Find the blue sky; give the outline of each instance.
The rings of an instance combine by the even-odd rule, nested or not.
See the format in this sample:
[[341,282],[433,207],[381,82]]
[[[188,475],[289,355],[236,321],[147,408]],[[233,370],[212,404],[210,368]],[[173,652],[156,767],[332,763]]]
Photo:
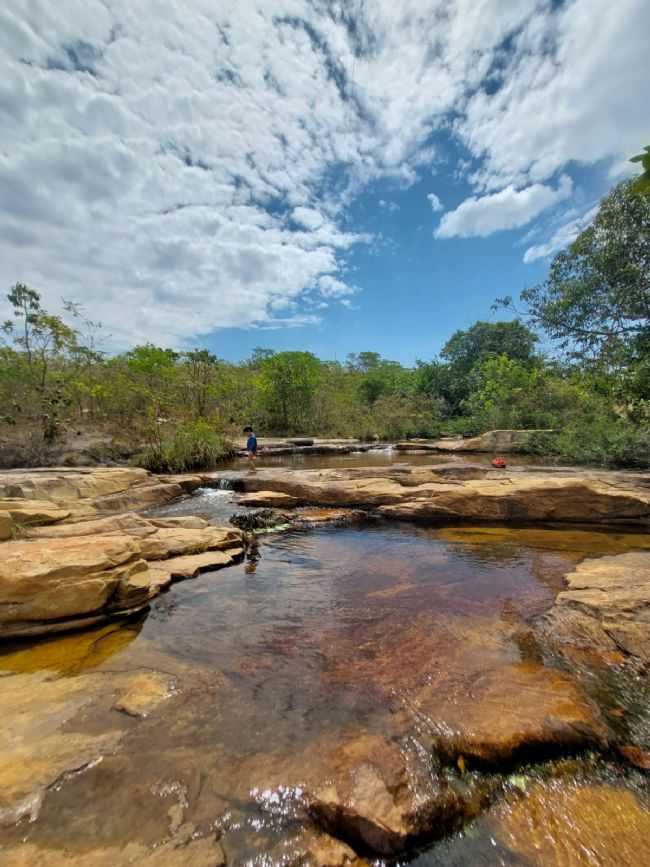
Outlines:
[[348,352],[371,349],[408,364],[435,355],[453,331],[490,316],[493,300],[543,279],[551,257],[592,220],[599,197],[632,168],[627,158],[650,141],[646,77],[650,6],[641,0],[380,0],[219,0],[169,0],[163,8],[153,0],[69,0],[6,0],[0,11],[0,274],[4,287],[20,280],[39,288],[48,309],[63,311],[63,298],[83,304],[88,316],[104,323],[106,349],[114,352],[145,341],[178,348],[206,345],[220,356],[238,361],[256,347],[310,350],[325,358],[344,359]]

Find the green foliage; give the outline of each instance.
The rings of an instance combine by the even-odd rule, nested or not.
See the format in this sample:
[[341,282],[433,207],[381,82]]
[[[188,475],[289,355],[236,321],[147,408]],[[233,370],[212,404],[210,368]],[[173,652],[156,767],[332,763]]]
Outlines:
[[630,161],[636,163],[641,163],[643,171],[632,183],[632,190],[635,194],[647,196],[650,195],[650,146],[646,146],[643,152],[632,157]]
[[650,282],[648,276],[650,257],[650,198],[634,195],[631,181],[625,181],[614,188],[602,202],[593,224],[581,233],[568,249],[559,253],[552,262],[547,280],[540,285],[523,291],[522,299],[528,306],[532,323],[544,330],[579,361],[591,360],[617,366],[634,363],[640,352],[650,341]]
[[233,445],[225,438],[216,432],[206,420],[197,421],[179,426],[169,435],[164,434],[159,423],[154,422],[150,434],[150,442],[146,449],[133,460],[136,465],[157,473],[180,473],[201,470],[210,470],[234,454]]
[[575,417],[556,435],[551,436],[542,434],[535,435],[530,450],[543,456],[553,456],[570,463],[589,464],[611,467],[630,467],[644,469],[650,467],[650,423],[641,426],[625,418],[618,417],[606,412],[588,418]]
[[298,433],[304,430],[311,415],[313,401],[321,378],[321,362],[310,352],[282,352],[272,354],[260,360],[257,384],[262,400],[262,408],[266,415],[267,427],[272,432]]

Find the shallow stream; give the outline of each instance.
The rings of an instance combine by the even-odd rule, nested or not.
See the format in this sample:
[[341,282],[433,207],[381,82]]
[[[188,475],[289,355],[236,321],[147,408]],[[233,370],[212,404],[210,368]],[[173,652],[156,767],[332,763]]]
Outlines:
[[[171,675],[176,693],[154,713],[139,721],[111,711],[124,733],[120,750],[47,794],[37,819],[2,831],[0,841],[5,846],[27,841],[43,848],[90,853],[95,847],[123,845],[134,839],[153,846],[176,820],[218,829],[230,865],[296,865],[305,824],[304,792],[314,792],[346,770],[344,755],[361,755],[380,764],[382,745],[397,746],[414,788],[438,785],[431,777],[431,737],[438,705],[471,701],[472,684],[486,672],[514,665],[559,666],[537,642],[529,625],[552,604],[566,574],[583,558],[648,546],[644,536],[574,530],[425,529],[405,524],[376,523],[260,537],[241,564],[178,584],[154,602],[148,615],[139,620],[7,649],[0,658],[0,670],[16,672],[56,671],[62,676],[155,669]],[[422,867],[468,865],[577,865],[618,863],[606,859],[621,841],[582,843],[583,829],[572,830],[573,845],[566,841],[577,811],[598,814],[594,826],[614,821],[597,807],[601,795],[620,820],[644,828],[646,781],[609,758],[584,758],[564,767],[561,763],[508,772],[494,806],[447,838],[416,846],[401,858]],[[637,691],[583,666],[575,677],[597,699],[606,719],[639,712]],[[205,514],[217,523],[233,512],[231,491],[206,490],[162,510],[166,514]],[[521,800],[532,787],[533,812],[524,810]],[[106,721],[87,713],[88,731]],[[633,843],[639,866],[650,861]],[[327,459],[326,466],[339,465],[345,458]],[[517,695],[504,695],[504,703],[517,702]],[[547,813],[559,824],[549,827]]]

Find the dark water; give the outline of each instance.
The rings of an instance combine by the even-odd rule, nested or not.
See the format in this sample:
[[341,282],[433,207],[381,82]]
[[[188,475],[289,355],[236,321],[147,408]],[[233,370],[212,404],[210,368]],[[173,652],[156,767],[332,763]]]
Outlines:
[[[142,721],[117,715],[125,733],[119,751],[47,794],[37,821],[5,832],[5,842],[26,840],[45,848],[80,852],[137,839],[151,846],[168,834],[170,808],[175,806],[198,828],[219,828],[230,864],[275,865],[290,863],[276,853],[281,843],[301,828],[300,794],[331,780],[342,747],[379,743],[408,743],[414,775],[428,761],[427,718],[436,708],[418,703],[423,690],[436,688],[439,700],[465,701],[469,684],[487,668],[545,662],[529,631],[532,620],[551,605],[566,573],[582,558],[642,546],[642,537],[580,531],[460,529],[438,530],[383,524],[288,534],[264,539],[241,564],[176,585],[155,601],[148,616],[139,622],[87,632],[13,650],[0,658],[0,670],[24,672],[52,669],[62,676],[152,670],[167,672],[177,685],[174,696]],[[525,828],[530,818],[521,805],[522,794],[515,784],[496,814],[487,814],[459,835],[415,855],[418,867],[452,867],[456,865],[616,863],[605,860],[585,861],[567,851],[559,830],[539,843],[532,831],[520,841],[511,828]],[[222,506],[231,511],[227,492],[209,490],[167,508],[167,512],[217,515]],[[541,794],[534,803],[537,812],[564,810],[568,822],[582,795],[572,773],[569,793]],[[610,800],[612,787],[630,785],[599,767]],[[82,726],[99,728],[105,720],[88,710]],[[630,816],[632,809],[616,801],[615,808]]]

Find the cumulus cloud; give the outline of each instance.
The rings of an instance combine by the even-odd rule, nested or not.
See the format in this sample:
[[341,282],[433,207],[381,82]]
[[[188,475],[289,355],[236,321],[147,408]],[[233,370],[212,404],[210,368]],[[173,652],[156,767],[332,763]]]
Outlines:
[[648,140],[645,69],[650,8],[643,0],[575,0],[559,5],[546,0],[404,0],[397,5],[391,0],[287,0],[213,3],[209,0],[169,0],[162,13],[158,0],[59,0],[5,0],[0,9],[0,277],[5,286],[22,279],[42,290],[46,305],[54,307],[62,297],[84,303],[94,319],[102,319],[118,345],[147,340],[178,345],[221,327],[281,326],[311,322],[322,305],[346,303],[355,291],[346,273],[349,251],[371,239],[347,222],[347,208],[367,185],[380,179],[405,188],[436,163],[438,135],[457,135],[472,156],[474,195],[442,219],[437,237],[476,234],[522,225],[563,197],[567,181],[554,188],[548,182],[572,160],[622,159]]
[[379,204],[381,208],[390,212],[395,212],[400,210],[400,205],[393,201],[387,201],[383,199],[379,199]]
[[594,219],[598,211],[598,206],[596,205],[578,217],[569,220],[565,219],[546,243],[534,245],[526,249],[523,260],[527,264],[542,258],[546,258],[563,249],[573,242],[578,236]]
[[556,189],[538,183],[517,191],[512,185],[496,193],[479,197],[471,197],[466,199],[453,211],[446,213],[434,233],[436,238],[468,237],[475,236],[485,237],[499,230],[512,229],[525,225],[548,208],[567,198],[571,194],[573,186],[570,177],[563,175]]
[[427,199],[429,200],[432,210],[436,212],[443,210],[443,206],[438,196],[434,193],[427,194]]

